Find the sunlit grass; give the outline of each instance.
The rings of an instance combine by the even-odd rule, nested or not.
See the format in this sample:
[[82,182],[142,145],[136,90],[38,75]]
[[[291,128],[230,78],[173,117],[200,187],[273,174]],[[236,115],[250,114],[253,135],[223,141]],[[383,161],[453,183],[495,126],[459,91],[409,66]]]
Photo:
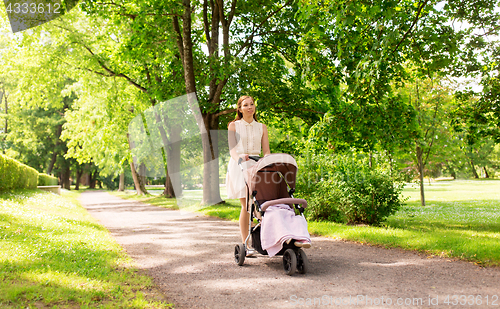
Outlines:
[[160,195],[155,195],[151,194],[145,195],[137,195],[135,191],[125,191],[121,192],[115,191],[110,193],[124,199],[128,199],[142,202],[161,207],[171,209],[179,209],[177,204],[177,200],[172,198],[166,198]]
[[405,206],[387,220],[384,227],[349,226],[325,222],[309,222],[309,228],[311,233],[349,240],[391,247],[397,247],[425,252],[434,255],[446,257],[453,257],[491,266],[500,264],[500,181],[449,181],[426,184],[425,188],[426,206],[420,206],[420,192],[418,187],[409,185],[404,189],[403,195],[409,198]]
[[25,190],[9,193],[0,193],[0,308],[46,307],[51,308],[167,308],[172,306],[161,300],[161,295],[152,297],[156,290],[150,278],[139,273],[133,266],[133,262],[122,249],[110,236],[107,230],[96,222],[75,200],[78,193],[63,190],[63,197],[51,193],[34,190]]
[[225,200],[225,204],[219,205],[214,205],[197,210],[206,215],[220,218],[233,221],[238,221],[241,209],[240,201],[236,199],[237,200]]
[[[214,208],[201,205],[203,195],[202,190],[183,190],[181,198],[166,198],[161,195],[162,190],[147,190],[151,194],[143,195],[137,195],[136,191],[128,190],[123,192],[114,191],[110,193],[121,198],[134,200],[169,209],[180,209],[188,211],[200,211],[204,212]],[[230,209],[232,205],[239,205],[239,200],[230,200],[226,203],[218,206],[226,206]],[[225,188],[221,186],[221,197],[222,199],[226,198]],[[220,209],[220,214],[227,213],[229,209],[223,208],[216,208],[214,209]],[[238,217],[239,215],[239,207],[238,209]]]

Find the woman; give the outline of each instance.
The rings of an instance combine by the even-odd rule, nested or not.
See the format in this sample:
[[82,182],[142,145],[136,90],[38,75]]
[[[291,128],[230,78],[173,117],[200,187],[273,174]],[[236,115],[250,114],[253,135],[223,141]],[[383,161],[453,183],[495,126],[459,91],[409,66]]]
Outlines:
[[237,115],[235,120],[230,123],[228,129],[230,153],[231,157],[229,161],[226,179],[228,199],[232,199],[239,198],[242,207],[240,213],[239,222],[242,241],[244,244],[249,232],[249,214],[246,209],[246,198],[247,196],[246,187],[241,169],[237,163],[240,158],[242,159],[244,168],[247,169],[257,162],[248,159],[250,155],[260,156],[261,151],[265,157],[270,154],[268,135],[267,128],[264,124],[257,122],[255,111],[256,110],[253,97],[247,96],[241,96],[237,103]]

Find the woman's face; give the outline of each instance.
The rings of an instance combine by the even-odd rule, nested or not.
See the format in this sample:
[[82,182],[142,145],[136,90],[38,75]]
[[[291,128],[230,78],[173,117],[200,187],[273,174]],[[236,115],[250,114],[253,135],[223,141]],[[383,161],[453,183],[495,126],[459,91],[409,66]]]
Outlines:
[[255,106],[253,100],[250,98],[246,98],[241,104],[240,111],[243,115],[243,117],[247,118],[248,116],[253,117],[253,115],[255,112]]

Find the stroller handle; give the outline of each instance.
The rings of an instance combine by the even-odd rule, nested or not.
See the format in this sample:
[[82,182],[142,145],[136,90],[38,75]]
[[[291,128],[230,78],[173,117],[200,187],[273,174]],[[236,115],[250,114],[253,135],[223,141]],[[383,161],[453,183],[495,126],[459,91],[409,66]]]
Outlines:
[[[257,162],[257,161],[261,159],[261,157],[259,156],[249,155],[249,159],[251,159]],[[239,158],[238,163],[239,166],[242,163],[243,159],[241,158]]]
[[261,209],[261,210],[265,212],[268,207],[273,205],[282,204],[302,204],[302,207],[305,208],[307,207],[307,201],[303,199],[291,198],[280,198],[282,199],[277,199],[268,201],[262,204]]

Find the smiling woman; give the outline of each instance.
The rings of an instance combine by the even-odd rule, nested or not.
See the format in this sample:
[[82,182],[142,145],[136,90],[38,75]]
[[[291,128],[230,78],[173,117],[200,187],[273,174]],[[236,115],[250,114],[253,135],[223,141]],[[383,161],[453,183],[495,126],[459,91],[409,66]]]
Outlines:
[[248,228],[249,214],[246,209],[246,200],[247,194],[243,174],[238,161],[242,161],[242,168],[247,169],[254,165],[255,161],[249,160],[249,156],[260,156],[261,152],[266,156],[270,154],[268,134],[266,125],[257,122],[255,104],[254,99],[249,96],[241,96],[237,103],[237,115],[235,120],[228,125],[228,136],[230,153],[231,157],[229,161],[226,180],[227,188],[227,195],[229,199],[239,198],[242,207],[240,214],[240,230],[243,244],[248,236]]

